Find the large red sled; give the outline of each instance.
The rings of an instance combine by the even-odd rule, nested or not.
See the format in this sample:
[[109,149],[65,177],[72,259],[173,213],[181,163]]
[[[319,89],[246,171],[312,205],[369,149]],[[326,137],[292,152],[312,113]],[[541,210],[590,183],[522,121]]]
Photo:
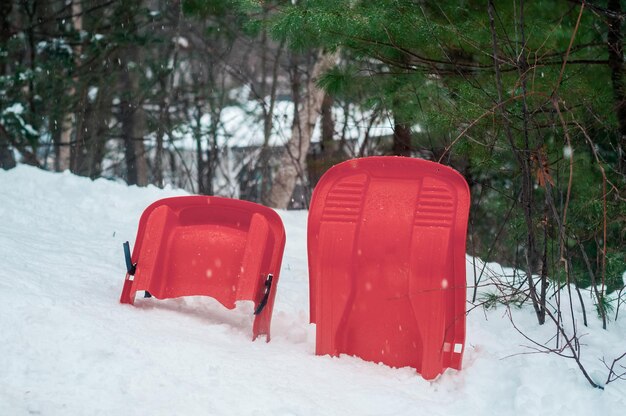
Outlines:
[[426,379],[433,379],[447,368],[460,369],[465,339],[465,245],[470,198],[467,184],[459,173],[445,166],[424,160],[398,157],[370,157],[346,161],[331,168],[321,179],[313,193],[308,222],[308,247],[311,321],[316,323],[316,353],[335,355],[343,353],[395,367],[413,366]]
[[261,205],[239,200],[205,196],[186,196],[159,200],[148,207],[141,217],[132,257],[126,245],[128,270],[120,300],[121,303],[133,304],[137,291],[145,291],[159,299],[196,295],[206,295],[216,299],[227,308],[234,309],[236,301],[249,300],[255,303],[255,318],[253,326],[253,339],[264,333],[269,342],[271,317],[285,242],[285,232],[279,216],[271,209]]

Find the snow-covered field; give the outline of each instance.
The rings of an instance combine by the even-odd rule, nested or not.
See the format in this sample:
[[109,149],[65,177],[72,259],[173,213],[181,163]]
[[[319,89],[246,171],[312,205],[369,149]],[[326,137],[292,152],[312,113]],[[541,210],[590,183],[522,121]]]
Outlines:
[[[287,242],[274,313],[271,342],[251,341],[252,305],[245,304],[231,312],[207,297],[161,301],[137,298],[135,307],[118,304],[124,276],[123,241],[134,241],[139,215],[148,204],[162,197],[183,194],[175,190],[142,189],[104,180],[92,181],[67,174],[52,174],[21,165],[12,171],[0,171],[0,415],[431,415],[626,415],[626,381],[611,382],[603,391],[589,387],[574,362],[551,354],[530,354],[529,343],[512,327],[504,307],[487,310],[478,307],[468,314],[466,350],[462,372],[450,370],[430,383],[410,369],[394,369],[346,356],[338,358],[314,356],[315,330],[308,322],[308,284],[306,254],[306,212],[280,212],[287,231]],[[583,345],[582,361],[594,380],[603,385],[608,373],[600,359],[612,360],[626,350],[626,309],[618,322],[610,322],[608,331],[602,330],[600,321],[590,312],[590,327],[577,326]],[[531,337],[548,343],[555,333],[552,326],[537,327],[532,307],[513,310],[516,325]]]

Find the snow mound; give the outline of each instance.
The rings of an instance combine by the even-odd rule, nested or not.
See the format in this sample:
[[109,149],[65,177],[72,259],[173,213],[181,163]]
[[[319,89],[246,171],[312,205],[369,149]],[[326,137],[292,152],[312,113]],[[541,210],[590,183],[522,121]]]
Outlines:
[[[315,330],[308,322],[308,283],[306,253],[306,212],[280,212],[287,232],[287,244],[276,302],[270,343],[251,342],[252,306],[245,303],[232,312],[208,298],[190,298],[161,301],[138,299],[135,307],[118,304],[124,276],[123,241],[134,239],[141,211],[156,199],[185,193],[179,190],[131,187],[105,180],[93,181],[68,174],[53,174],[22,165],[10,171],[0,171],[0,265],[0,415],[417,415],[453,415],[622,414],[626,405],[626,382],[610,383],[604,391],[590,388],[573,361],[546,354],[529,354],[528,343],[512,326],[505,308],[473,309],[468,316],[468,336],[463,371],[451,370],[429,383],[409,368],[395,369],[345,356],[338,358],[314,356]],[[626,325],[623,319],[611,323],[607,332],[593,315],[588,328],[578,325],[585,344],[583,363],[597,382],[603,385],[607,372],[599,358],[611,360],[626,350]],[[517,326],[532,337],[547,342],[554,336],[549,326],[537,327],[531,307],[512,311]],[[468,259],[468,282],[473,282],[474,259]]]

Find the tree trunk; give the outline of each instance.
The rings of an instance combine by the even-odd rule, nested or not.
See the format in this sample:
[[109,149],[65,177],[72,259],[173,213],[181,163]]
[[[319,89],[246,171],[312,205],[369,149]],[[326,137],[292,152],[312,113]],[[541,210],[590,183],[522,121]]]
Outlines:
[[[85,116],[86,88],[80,86],[77,93],[76,89],[80,81],[78,77],[74,75],[73,80],[72,94],[77,99],[72,105],[74,115],[73,119],[74,125],[69,127],[75,131],[72,144],[69,146],[70,156],[70,170],[76,174],[81,174],[83,169],[84,156]],[[83,30],[82,8],[82,0],[73,0],[71,4],[72,18],[72,25],[75,31],[80,32]],[[80,42],[73,50],[75,67],[78,68],[81,62],[82,48]]]
[[[75,111],[67,113],[63,120],[60,138],[60,143],[56,144],[57,148],[56,152],[58,160],[55,164],[59,171],[63,171],[69,169],[76,174],[79,169],[82,135],[79,138],[79,132],[84,133],[77,128],[77,124],[83,124],[77,122],[77,117],[81,117],[80,113],[82,107],[79,98],[78,103],[73,103],[72,107]],[[72,19],[71,19],[74,30],[78,31],[82,31],[82,1],[74,0],[71,4]],[[76,95],[76,85],[78,82],[78,77],[73,77],[73,84],[67,93],[72,103]],[[75,65],[79,67],[82,48],[79,44],[73,51],[75,58]]]
[[[73,113],[69,113],[64,117],[61,129],[60,140],[58,144],[56,144],[58,150],[56,151],[57,159],[55,166],[58,171],[64,171],[70,168],[71,154],[70,146],[71,146],[73,126],[75,125],[75,118]],[[75,92],[73,88],[68,89],[68,96],[73,96]]]
[[110,104],[112,100],[112,89],[107,87],[108,78],[100,82],[95,102],[89,106],[90,110],[85,116],[85,122],[86,128],[85,132],[86,140],[86,154],[84,163],[83,174],[88,176],[93,179],[100,177],[102,173],[102,163],[105,156],[107,136],[109,131],[109,127],[108,122],[111,118],[111,113],[112,109]]
[[[122,70],[122,87],[125,92],[125,97],[120,101],[121,112],[122,137],[125,149],[125,158],[127,170],[126,178],[129,185],[135,185],[144,186],[148,184],[147,175],[147,167],[144,143],[143,144],[144,122],[144,117],[143,110],[140,103],[136,101],[135,97],[139,96],[139,76],[134,69],[131,69],[127,67]],[[130,62],[135,62],[136,53],[131,52],[128,57]],[[131,47],[131,51],[135,49]]]
[[166,77],[162,77],[159,82],[163,96],[162,96],[159,105],[159,114],[156,135],[156,147],[154,163],[154,182],[157,187],[164,188],[163,168],[164,146],[163,142],[166,128],[167,120],[169,117],[169,98],[168,83]]
[[280,164],[274,180],[269,198],[269,205],[276,208],[284,209],[288,207],[296,182],[297,177],[305,170],[306,157],[310,144],[312,133],[319,116],[325,92],[316,85],[318,78],[326,71],[335,65],[339,55],[337,51],[332,53],[320,52],[307,84],[306,94],[300,108],[294,108],[294,112],[297,112],[292,128],[291,137],[285,147],[280,159]]
[[334,98],[326,92],[323,100],[321,110],[321,128],[320,153],[310,153],[307,157],[307,166],[308,184],[311,189],[315,187],[325,172],[331,167],[347,158],[344,152],[344,148],[345,140],[337,140],[335,132],[335,123],[332,111],[334,103]]
[[210,126],[208,138],[207,155],[207,195],[214,195],[216,191],[214,183],[219,169],[221,156],[219,146],[219,127],[221,120],[221,112],[223,105],[223,99],[214,98],[211,103],[210,112]]
[[396,120],[394,120],[393,138],[392,153],[398,156],[411,156],[411,152],[412,148],[411,141],[412,137],[410,128],[407,124],[399,122]]
[[619,156],[618,168],[621,173],[626,174],[626,89],[624,83],[624,64],[623,41],[621,29],[622,21],[622,10],[620,0],[608,0],[607,8],[611,13],[607,14],[607,19],[609,26],[609,30],[607,39],[608,49],[608,62],[611,72],[611,79],[615,104],[615,108],[619,129],[618,158]]
[[14,157],[13,152],[5,140],[0,138],[0,169],[8,170],[14,168],[16,165],[16,161]]
[[[129,185],[147,186],[148,182],[148,169],[146,161],[146,153],[143,138],[145,127],[145,116],[141,101],[137,99],[142,95],[140,89],[140,75],[138,65],[140,61],[140,53],[138,45],[129,45],[124,52],[124,66],[121,72],[121,86],[124,94],[120,104],[120,112],[122,136],[125,149],[125,158],[127,170],[127,181]],[[129,30],[135,30],[134,16],[128,15]]]
[[272,174],[270,141],[274,124],[274,112],[279,81],[278,80],[281,57],[284,47],[284,39],[279,45],[275,55],[272,67],[272,75],[269,94],[269,102],[265,104],[265,98],[267,86],[267,75],[265,75],[267,63],[267,51],[269,47],[264,36],[262,45],[263,49],[262,60],[263,78],[261,94],[264,103],[263,107],[264,121],[264,140],[262,148],[260,152],[257,168],[260,172],[260,202],[266,205],[270,204],[269,198],[270,198],[272,183]]
[[[89,149],[89,143],[86,143],[88,134],[86,129],[88,129],[86,120],[87,114],[87,90],[85,86],[80,86],[76,97],[76,101],[74,105],[74,120],[75,124],[73,129],[75,133],[70,148],[70,169],[72,173],[84,176],[88,176],[87,153]],[[78,83],[77,78],[74,82]]]
[[326,93],[322,102],[321,111],[321,140],[320,144],[323,157],[331,156],[334,152],[334,130],[335,128],[332,110],[334,100],[332,96]]
[[[0,3],[0,44],[5,44],[11,38],[11,25],[9,21],[9,17],[11,13],[13,5],[11,1],[8,1]],[[0,134],[0,169],[10,169],[16,166],[16,161],[11,147],[8,138],[5,138],[4,135]],[[3,66],[0,66],[0,76],[5,76],[7,68]]]
[[[533,275],[537,269],[539,255],[537,239],[535,232],[536,227],[534,208],[535,204],[534,197],[534,188],[532,170],[531,147],[530,126],[530,114],[527,101],[528,94],[527,83],[529,65],[526,59],[526,51],[522,50],[518,55],[517,66],[522,92],[522,121],[524,141],[524,147],[518,152],[520,164],[522,181],[522,193],[521,198],[527,230],[526,265],[527,279],[531,298],[540,326],[545,323],[545,305],[537,294]],[[526,45],[525,22],[525,1],[521,0],[519,4],[519,26],[520,44],[523,49]]]

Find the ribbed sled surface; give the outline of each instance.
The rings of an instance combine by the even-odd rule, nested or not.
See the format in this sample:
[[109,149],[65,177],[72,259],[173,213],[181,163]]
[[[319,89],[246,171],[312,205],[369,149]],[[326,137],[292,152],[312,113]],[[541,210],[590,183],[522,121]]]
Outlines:
[[443,165],[419,159],[395,157],[371,157],[347,161],[333,167],[322,177],[313,194],[308,223],[308,243],[311,321],[316,323],[316,353],[336,355],[343,353],[396,367],[412,366],[427,379],[433,379],[448,367],[460,370],[465,340],[465,244],[470,198],[467,184],[459,173]]

